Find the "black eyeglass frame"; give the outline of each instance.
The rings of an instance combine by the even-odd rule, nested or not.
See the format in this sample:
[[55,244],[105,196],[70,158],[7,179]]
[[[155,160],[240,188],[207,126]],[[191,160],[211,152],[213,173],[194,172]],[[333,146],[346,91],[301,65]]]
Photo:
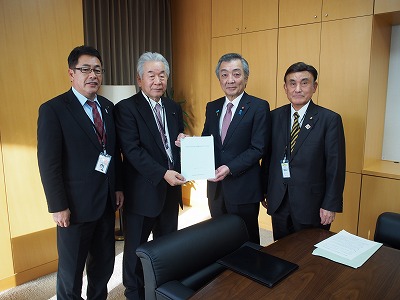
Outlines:
[[82,73],[85,74],[89,74],[93,71],[95,75],[103,75],[101,74],[105,73],[105,69],[97,68],[93,68],[95,69],[88,67],[75,67],[74,70],[78,70]]

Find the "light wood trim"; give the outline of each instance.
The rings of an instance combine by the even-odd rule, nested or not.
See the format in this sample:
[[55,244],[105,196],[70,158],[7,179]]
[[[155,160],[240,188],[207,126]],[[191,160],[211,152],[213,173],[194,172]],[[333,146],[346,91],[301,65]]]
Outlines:
[[317,23],[321,22],[321,16],[322,0],[304,0],[300,2],[297,0],[279,0],[279,27],[283,27],[297,25],[308,24],[313,23]]
[[377,14],[392,12],[400,11],[400,1],[396,0],[375,0],[375,4],[374,13]]
[[[235,34],[238,34],[242,32],[242,0],[212,0],[212,37],[217,37]],[[190,12],[188,15],[191,16]],[[189,11],[194,11],[193,9]]]
[[361,184],[361,174],[346,172],[346,180],[344,192],[343,209],[343,213],[337,213],[334,221],[331,227],[331,231],[338,232],[343,229],[353,234],[357,234],[358,225],[359,205],[360,194]]
[[[314,66],[319,71],[319,66],[321,26],[321,23],[311,24],[282,28],[279,29],[278,47],[278,56],[277,85],[277,101],[276,108],[289,103],[283,87],[284,85],[283,77],[288,67],[294,63],[301,61]],[[314,102],[318,103],[319,88],[317,90],[313,97]]]
[[22,284],[40,277],[57,271],[58,261],[59,260],[55,260],[25,271],[6,278],[0,280],[0,291],[15,287]]
[[277,28],[272,30],[266,30],[252,33],[242,34],[242,54],[249,64],[250,74],[246,90],[247,93],[268,101],[271,107],[274,108],[276,100],[276,81],[277,59],[277,38],[278,32]]
[[[8,277],[14,274],[14,270],[12,260],[11,237],[9,225],[8,209],[6,196],[4,176],[3,169],[3,158],[1,144],[1,134],[0,137],[0,255],[1,259],[0,278]],[[0,30],[2,28],[0,24]]]
[[[241,53],[242,48],[241,47],[242,39],[241,35],[233,35],[229,36],[217,38],[213,38],[211,42],[211,73],[210,77],[211,83],[211,100],[214,100],[223,96],[224,96],[224,92],[222,90],[220,86],[219,81],[215,73],[215,69],[217,65],[218,61],[223,54],[235,52],[236,53]],[[205,113],[205,107],[204,109],[203,116]]]
[[372,16],[361,17],[346,19],[322,23],[319,91],[319,98],[318,103],[322,106],[330,109],[340,114],[343,120],[346,140],[346,171],[360,174],[363,166],[363,159],[365,138],[369,77],[372,25]]
[[389,211],[396,212],[400,212],[400,194],[400,180],[390,179],[372,176],[362,175],[362,182],[360,207],[359,228],[358,235],[365,238],[373,239],[377,217],[383,212]]
[[11,240],[13,252],[15,273],[23,272],[25,270],[33,268],[44,263],[58,259],[56,235],[56,228],[54,227],[45,230],[14,238]]
[[373,15],[374,4],[374,0],[323,0],[322,15],[322,21],[329,21],[337,19],[369,15]]
[[268,29],[278,28],[278,6],[279,0],[267,0],[269,1],[261,0],[243,0],[243,33],[256,31]]
[[[382,17],[374,17],[374,21],[372,37],[370,76],[370,82],[373,83],[369,88],[368,101],[368,106],[366,130],[366,135],[364,161],[364,170],[367,165],[370,169],[376,160],[382,160],[382,149],[383,141],[386,106],[388,75],[390,53],[391,33],[391,25],[386,22]],[[381,169],[382,165],[378,167]]]
[[363,170],[363,174],[382,177],[400,180],[400,163],[396,162],[386,161],[379,159],[375,160],[369,160],[364,166]]

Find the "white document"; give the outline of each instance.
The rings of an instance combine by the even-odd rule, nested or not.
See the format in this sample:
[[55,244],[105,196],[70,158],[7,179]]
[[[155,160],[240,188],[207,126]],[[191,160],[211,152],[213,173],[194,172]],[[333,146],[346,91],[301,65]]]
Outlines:
[[313,251],[313,254],[327,258],[333,261],[337,262],[356,268],[360,267],[370,257],[382,246],[382,244],[359,237],[343,230],[338,233],[326,239],[315,245],[318,248]]
[[204,136],[202,137],[187,137],[181,140],[181,173],[188,181],[192,180],[209,179],[215,178],[215,168],[214,149],[213,136]]

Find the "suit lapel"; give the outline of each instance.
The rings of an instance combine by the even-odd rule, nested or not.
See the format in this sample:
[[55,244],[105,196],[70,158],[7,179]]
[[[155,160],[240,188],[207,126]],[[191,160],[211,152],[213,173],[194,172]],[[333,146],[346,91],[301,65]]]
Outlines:
[[67,109],[68,109],[79,125],[82,129],[88,136],[88,137],[95,146],[97,148],[101,151],[102,149],[95,131],[93,127],[93,124],[85,112],[82,106],[76,97],[70,89],[65,100]]
[[162,98],[162,102],[165,108],[165,111],[168,129],[170,142],[172,144],[176,139],[178,135],[179,131],[177,118],[178,118],[176,109],[175,108],[170,102],[165,99],[167,98]]
[[102,115],[103,122],[106,130],[107,139],[106,140],[106,148],[109,153],[112,150],[107,146],[110,145],[114,145],[115,143],[115,134],[114,136],[115,129],[113,119],[110,113],[111,112],[110,108],[105,100],[101,96],[97,96],[97,98],[100,104]]
[[318,118],[316,106],[311,100],[304,119],[301,128],[295,145],[292,153],[291,158],[295,156],[302,145],[307,138],[310,133],[313,129],[315,125],[315,124],[318,120]]
[[210,121],[210,133],[215,135],[215,137],[219,137],[213,140],[215,141],[216,139],[216,145],[219,149],[222,148],[222,145],[220,133],[220,118],[223,118],[222,113],[223,106],[225,101],[225,97],[222,97],[216,101],[210,113],[212,118]]
[[163,152],[164,153],[166,153],[161,137],[160,132],[157,126],[152,109],[150,106],[149,102],[145,99],[141,91],[139,91],[139,92],[135,98],[135,100],[138,110],[142,117],[144,121],[144,122],[149,129],[155,141],[158,146]]

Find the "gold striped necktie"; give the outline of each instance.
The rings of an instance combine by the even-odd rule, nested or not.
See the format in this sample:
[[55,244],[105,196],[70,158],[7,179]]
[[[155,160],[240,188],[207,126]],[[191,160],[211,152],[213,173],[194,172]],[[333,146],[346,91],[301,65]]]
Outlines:
[[293,113],[294,119],[293,125],[291,130],[290,139],[291,139],[290,148],[291,152],[293,152],[294,146],[296,142],[300,129],[299,123],[298,118],[299,120],[299,116],[298,112]]

